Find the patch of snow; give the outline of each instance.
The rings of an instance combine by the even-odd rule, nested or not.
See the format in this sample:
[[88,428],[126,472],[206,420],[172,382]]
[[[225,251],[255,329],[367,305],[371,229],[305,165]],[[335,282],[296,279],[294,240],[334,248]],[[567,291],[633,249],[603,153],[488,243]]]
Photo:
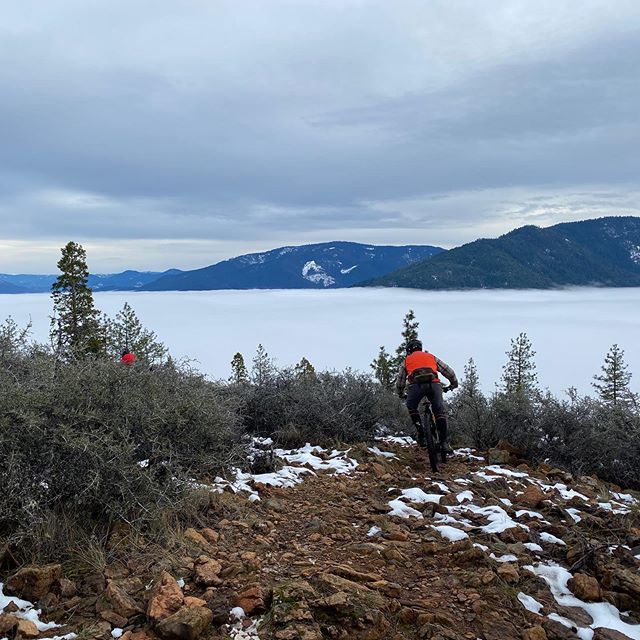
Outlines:
[[525,515],[531,518],[539,519],[542,523],[546,524],[550,524],[540,513],[530,510],[522,509],[516,511],[516,517],[519,518]]
[[230,616],[236,619],[237,620],[242,620],[246,618],[246,614],[243,608],[241,607],[233,607],[230,612]]
[[467,533],[459,529],[446,525],[440,525],[436,526],[431,526],[439,532],[441,536],[448,540],[452,542],[460,541],[469,537]]
[[260,637],[258,633],[258,628],[263,618],[259,618],[252,621],[251,625],[247,627],[244,627],[244,620],[239,620],[233,624],[229,625],[225,625],[225,630],[231,640],[260,640]]
[[615,503],[609,502],[599,502],[598,504],[599,508],[617,515],[627,515],[630,511],[628,508],[622,505],[615,505]]
[[500,502],[501,502],[507,506],[509,507],[513,506],[513,505],[512,501],[507,498],[500,498]]
[[148,467],[150,462],[149,459],[148,459],[137,462],[137,465],[142,468],[146,468]]
[[494,553],[490,553],[490,558],[496,561],[501,563],[510,562],[517,562],[517,558],[515,555],[511,554],[504,554],[498,557]]
[[358,265],[355,265],[351,267],[346,269],[341,269],[340,272],[342,275],[347,274],[354,270],[354,269],[358,267]]
[[583,518],[579,515],[580,511],[575,508],[566,508],[565,510],[576,523],[580,522]]
[[392,459],[397,459],[397,455],[391,452],[388,452],[380,450],[379,448],[374,446],[375,447],[369,447],[368,450],[378,456],[387,458]]
[[562,546],[566,546],[566,543],[561,539],[547,532],[541,532],[539,535],[541,540],[548,543],[553,544],[561,545]]
[[439,494],[428,494],[419,488],[410,488],[401,491],[403,497],[410,501],[418,504],[431,503],[439,504],[439,503],[443,496]]
[[380,534],[381,533],[381,529],[380,528],[376,526],[372,526],[369,530],[367,534],[368,537],[374,537]]
[[393,516],[397,516],[402,518],[406,518],[415,517],[419,519],[423,519],[423,515],[415,509],[407,505],[400,499],[395,499],[388,502],[388,503],[392,510],[387,515]]
[[[274,454],[278,457],[285,460],[290,464],[276,472],[259,474],[252,474],[237,468],[232,469],[236,477],[230,481],[216,476],[213,485],[192,485],[197,488],[210,489],[219,493],[229,488],[235,493],[240,492],[249,493],[249,501],[260,501],[258,493],[252,486],[252,482],[282,488],[290,488],[302,482],[305,475],[310,474],[315,475],[313,470],[324,471],[339,475],[352,473],[358,466],[357,461],[347,456],[349,450],[343,451],[333,450],[330,454],[326,449],[306,443],[304,447],[292,450],[275,449]],[[323,459],[319,454],[323,454],[328,459]]]
[[416,442],[412,437],[408,436],[383,436],[381,437],[377,437],[376,440],[392,444],[395,444],[403,446],[413,446]]
[[629,504],[633,505],[638,503],[638,501],[635,497],[630,494],[626,493],[622,493],[612,492],[612,494],[616,499]]
[[179,578],[176,582],[180,588],[184,588],[185,584],[185,582],[184,578]]
[[499,465],[488,465],[483,468],[484,470],[492,472],[496,474],[501,475],[518,478],[528,477],[528,474],[521,472],[517,472],[503,467]]
[[473,546],[477,548],[478,548],[484,552],[488,551],[489,549],[489,547],[485,545],[478,543],[473,543]]
[[[24,619],[34,623],[39,632],[44,632],[62,626],[54,622],[45,623],[40,620],[41,610],[35,608],[32,603],[12,596],[6,596],[3,591],[4,584],[0,581],[0,613],[10,604],[14,604],[18,609],[12,614],[18,618]],[[76,634],[68,634],[63,637],[67,640],[72,640],[76,638]],[[56,637],[56,640],[61,640],[61,637]]]
[[485,458],[474,454],[474,450],[470,448],[460,448],[455,450],[454,451],[454,455],[467,457],[468,459],[481,461],[485,461]]
[[[620,611],[608,602],[587,603],[577,598],[568,588],[567,583],[571,576],[570,572],[565,568],[552,564],[538,564],[534,566],[529,565],[525,568],[542,577],[547,583],[557,603],[564,607],[577,607],[582,609],[592,618],[593,622],[588,628],[582,627],[573,622],[569,621],[571,625],[579,629],[579,637],[586,638],[592,637],[591,630],[601,627],[614,630],[626,635],[633,640],[640,640],[640,625],[634,625],[623,622],[620,618]],[[559,616],[554,618],[550,614],[549,618],[558,620]]]
[[539,544],[530,542],[526,542],[522,545],[529,550],[534,552],[543,553],[543,549]]
[[465,501],[473,501],[474,496],[472,492],[468,490],[467,490],[460,493],[456,496],[458,503],[461,503]]
[[526,610],[531,612],[538,615],[544,606],[532,597],[522,592],[520,592],[517,597],[520,602],[522,603]]
[[436,481],[435,480],[432,484],[439,488],[439,489],[445,493],[449,493],[450,491],[447,485],[443,483]]
[[122,628],[113,628],[111,632],[111,636],[115,639],[119,638],[123,635],[124,631]]
[[458,512],[469,511],[473,513],[481,515],[487,518],[490,523],[479,528],[486,533],[500,533],[510,528],[521,528],[529,532],[529,527],[523,524],[515,522],[502,508],[496,505],[492,505],[484,507],[479,507],[473,504],[466,503],[455,507],[449,507],[449,512]]
[[316,262],[312,260],[305,263],[302,269],[302,274],[303,278],[315,284],[321,284],[325,287],[335,284],[335,279],[325,272],[324,268],[316,263]]

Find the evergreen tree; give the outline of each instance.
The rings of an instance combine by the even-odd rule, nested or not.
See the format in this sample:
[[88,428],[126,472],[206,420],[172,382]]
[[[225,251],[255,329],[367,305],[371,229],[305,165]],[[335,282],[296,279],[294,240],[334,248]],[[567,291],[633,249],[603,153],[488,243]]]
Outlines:
[[294,370],[295,376],[301,379],[306,380],[310,380],[315,378],[316,374],[315,369],[308,359],[304,356],[299,363],[295,365]]
[[503,370],[502,381],[502,386],[505,393],[510,394],[515,394],[524,397],[535,390],[537,382],[536,368],[534,360],[535,352],[532,348],[532,344],[524,331],[516,338],[511,340],[511,348],[506,354],[508,358]]
[[403,322],[402,339],[402,343],[397,347],[396,351],[395,366],[398,367],[403,363],[406,355],[406,344],[410,341],[418,338],[418,331],[419,323],[415,318],[415,314],[413,310],[410,310],[405,316]]
[[393,384],[397,367],[394,366],[394,360],[387,352],[384,346],[381,346],[378,356],[370,365],[374,372],[375,379],[385,388],[391,388]]
[[454,425],[460,425],[461,430],[469,432],[475,446],[484,447],[491,443],[493,435],[489,426],[489,404],[485,396],[480,389],[479,378],[474,360],[471,357],[464,369],[464,375],[458,392],[452,402],[452,416]]
[[632,394],[629,387],[631,376],[623,359],[624,351],[615,343],[606,355],[604,364],[601,368],[603,374],[594,376],[593,386],[599,393],[602,399],[608,404],[615,407],[620,405],[627,406],[632,400]]
[[140,321],[127,301],[117,314],[113,320],[108,320],[106,324],[107,330],[107,349],[110,357],[118,358],[124,349],[128,349],[140,359],[150,363],[162,361],[167,353],[167,349],[162,343],[158,341],[155,333],[143,327]]
[[262,344],[259,344],[255,355],[252,362],[252,369],[251,376],[252,380],[256,385],[261,386],[273,380],[275,373],[275,366],[272,360],[264,348]]
[[69,242],[62,250],[62,256],[57,265],[61,273],[52,286],[52,294],[54,314],[51,320],[51,329],[50,334],[52,342],[59,354],[70,351],[78,355],[101,354],[105,352],[105,341],[104,328],[100,321],[99,312],[94,306],[92,292],[88,285],[89,272],[86,261],[86,253],[82,246],[74,242]]
[[243,355],[238,351],[233,357],[231,362],[232,372],[229,381],[235,384],[240,384],[247,383],[249,380],[248,374]]

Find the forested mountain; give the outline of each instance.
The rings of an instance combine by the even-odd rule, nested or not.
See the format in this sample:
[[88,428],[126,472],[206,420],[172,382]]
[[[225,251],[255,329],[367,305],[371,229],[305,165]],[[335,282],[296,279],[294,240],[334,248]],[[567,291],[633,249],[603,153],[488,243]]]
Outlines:
[[640,286],[640,217],[610,217],[556,225],[546,228],[527,226],[519,228],[496,239],[482,239],[466,244],[385,276],[360,283],[361,286],[390,286],[429,289],[528,288],[546,288],[571,285],[620,286]]
[[259,289],[328,288],[347,287],[365,279],[377,277],[442,252],[441,248],[430,246],[379,246],[337,241],[326,243],[283,247],[266,252],[240,256],[204,268],[163,277],[143,287],[142,290],[202,290],[225,289]]

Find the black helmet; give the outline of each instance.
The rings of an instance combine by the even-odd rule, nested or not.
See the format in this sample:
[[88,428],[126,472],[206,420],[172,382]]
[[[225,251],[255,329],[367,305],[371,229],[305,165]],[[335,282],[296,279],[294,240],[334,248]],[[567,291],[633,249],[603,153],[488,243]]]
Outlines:
[[411,339],[406,345],[406,350],[407,356],[416,351],[422,351],[423,347],[422,342],[417,339]]
[[126,355],[130,354],[130,350],[127,348],[126,348],[122,350],[121,355],[123,358]]

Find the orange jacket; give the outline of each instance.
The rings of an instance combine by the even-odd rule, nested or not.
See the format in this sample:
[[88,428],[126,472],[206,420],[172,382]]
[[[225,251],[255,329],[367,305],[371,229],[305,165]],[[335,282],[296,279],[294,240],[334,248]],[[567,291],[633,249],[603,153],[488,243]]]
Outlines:
[[430,368],[436,375],[432,382],[440,382],[437,377],[438,367],[436,357],[431,353],[420,351],[415,351],[405,358],[405,368],[410,381],[411,380],[413,372],[422,368]]

